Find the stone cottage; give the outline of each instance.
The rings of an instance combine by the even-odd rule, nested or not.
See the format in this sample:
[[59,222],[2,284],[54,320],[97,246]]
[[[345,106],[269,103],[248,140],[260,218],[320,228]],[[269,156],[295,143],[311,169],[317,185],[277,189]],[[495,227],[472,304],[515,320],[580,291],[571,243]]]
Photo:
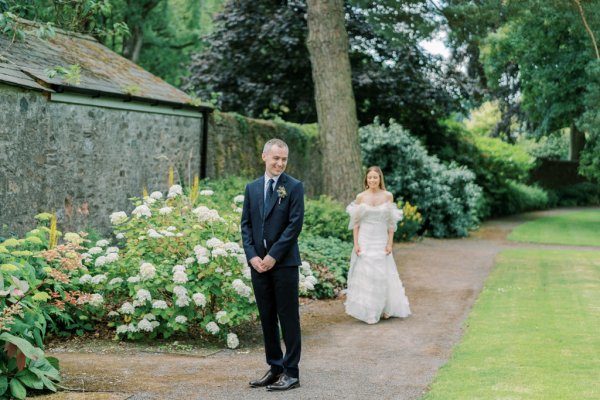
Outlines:
[[61,31],[49,39],[37,38],[35,23],[21,21],[25,36],[25,40],[15,40],[0,33],[0,237],[10,233],[21,233],[35,226],[34,215],[40,212],[56,212],[63,229],[79,229],[90,226],[103,230],[109,226],[108,215],[115,211],[128,209],[130,197],[141,195],[144,187],[150,191],[167,189],[169,165],[176,166],[176,179],[188,182],[196,175],[205,176],[209,106],[195,104],[192,98],[104,46],[92,37]]

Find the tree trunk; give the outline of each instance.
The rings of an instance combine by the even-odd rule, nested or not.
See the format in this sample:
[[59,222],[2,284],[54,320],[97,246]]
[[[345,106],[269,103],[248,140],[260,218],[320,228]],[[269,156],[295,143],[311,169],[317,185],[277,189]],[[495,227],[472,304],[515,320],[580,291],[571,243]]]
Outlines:
[[345,28],[343,0],[308,0],[308,23],[309,33],[307,41],[312,67],[312,75],[315,87],[315,97],[323,159],[324,192],[336,199],[345,203],[350,202],[361,188],[362,172],[358,133],[358,125],[355,100],[352,88],[351,71],[348,52],[349,48],[348,36]]
[[570,130],[570,154],[569,158],[573,161],[577,161],[580,159],[580,155],[585,146],[586,140],[585,133],[581,131],[576,127],[575,123],[573,123]]

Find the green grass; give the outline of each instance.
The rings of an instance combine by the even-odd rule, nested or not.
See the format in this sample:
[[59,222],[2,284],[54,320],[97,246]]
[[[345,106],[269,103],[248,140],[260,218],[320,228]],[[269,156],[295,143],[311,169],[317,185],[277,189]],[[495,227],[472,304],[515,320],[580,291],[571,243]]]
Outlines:
[[557,244],[589,246],[600,246],[600,210],[596,210],[566,213],[562,215],[543,218],[523,224],[516,228],[508,237],[509,240],[523,242]]
[[467,321],[466,331],[462,341],[455,349],[450,361],[441,369],[423,400],[516,399],[531,400],[566,399],[600,399],[600,381],[597,376],[600,369],[600,256],[598,252],[531,250],[506,250],[498,256],[497,263]]

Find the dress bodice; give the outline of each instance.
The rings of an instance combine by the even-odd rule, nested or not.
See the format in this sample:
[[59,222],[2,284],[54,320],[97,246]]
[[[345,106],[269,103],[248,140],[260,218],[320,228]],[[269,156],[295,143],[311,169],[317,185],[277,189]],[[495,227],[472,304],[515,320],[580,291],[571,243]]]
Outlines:
[[380,225],[386,229],[391,228],[395,231],[397,227],[397,223],[402,219],[403,215],[402,210],[398,209],[395,203],[389,202],[374,206],[365,203],[357,204],[353,202],[347,206],[346,210],[350,216],[349,229],[353,229],[355,225]]

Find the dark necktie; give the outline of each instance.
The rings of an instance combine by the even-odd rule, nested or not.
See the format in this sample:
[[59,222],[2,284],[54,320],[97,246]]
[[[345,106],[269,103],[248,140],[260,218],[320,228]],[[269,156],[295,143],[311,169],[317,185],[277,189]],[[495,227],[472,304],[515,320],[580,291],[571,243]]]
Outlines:
[[265,198],[264,207],[264,213],[266,214],[267,209],[268,205],[270,202],[274,192],[273,187],[274,180],[269,178],[267,190]]

